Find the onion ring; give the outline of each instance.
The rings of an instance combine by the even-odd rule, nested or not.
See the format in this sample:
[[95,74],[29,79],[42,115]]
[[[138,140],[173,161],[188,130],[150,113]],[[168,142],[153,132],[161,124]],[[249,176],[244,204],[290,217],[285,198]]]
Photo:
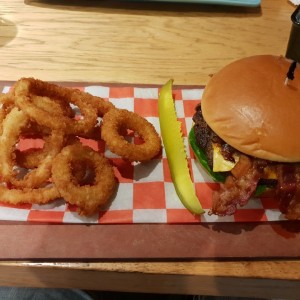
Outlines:
[[4,180],[9,182],[14,186],[23,188],[26,187],[34,188],[39,186],[51,177],[51,166],[53,157],[63,148],[64,136],[59,130],[53,130],[49,138],[51,141],[51,147],[43,160],[37,168],[25,175],[23,179],[18,179],[16,174],[13,169],[15,164],[14,158],[15,150],[22,128],[26,127],[29,122],[27,115],[16,107],[14,107],[5,118],[3,122],[3,130],[0,136],[0,146],[1,150],[0,155],[0,172]]
[[[106,143],[109,149],[114,153],[130,161],[146,161],[151,159],[159,153],[161,149],[161,141],[153,125],[144,118],[137,114],[124,109],[114,109],[104,114],[101,132],[101,136]],[[141,138],[143,139],[144,143],[136,145],[127,141],[122,134],[126,128],[138,133]]]
[[58,98],[54,99],[50,99],[49,97],[43,96],[35,96],[30,98],[35,106],[48,112],[51,114],[56,115],[63,115],[72,118],[76,115],[75,114],[71,106],[66,104],[65,102]]
[[[14,84],[13,91],[16,105],[25,112],[28,116],[39,124],[54,129],[60,129],[64,128],[67,134],[76,134],[85,133],[91,130],[97,124],[97,113],[88,101],[90,97],[87,93],[81,92],[78,90],[65,88],[54,84],[31,78],[22,78]],[[59,99],[59,101],[63,101],[69,105],[73,103],[79,108],[83,118],[78,120],[62,115],[50,113],[49,111],[37,106],[32,100],[35,96],[39,96],[39,100],[46,96],[50,99]]]
[[112,109],[116,108],[115,107],[112,103],[101,98],[96,96],[92,96],[91,94],[85,93],[87,97],[86,96],[86,101],[95,109],[96,109],[98,117],[103,117],[106,113]]
[[[22,151],[18,149],[15,150],[16,162],[18,166],[24,168],[28,169],[32,169],[37,168],[41,163],[42,165],[43,161],[51,152],[53,148],[53,139],[52,135],[41,135],[37,137],[44,139],[44,146],[41,148],[30,148],[26,150]],[[61,150],[64,146],[72,144],[76,142],[80,142],[78,138],[74,136],[65,136],[64,139],[63,146],[59,148],[61,148]]]
[[12,94],[11,93],[8,93],[4,94],[0,94],[0,98],[1,108],[3,109],[7,109],[7,107],[12,107],[14,104],[14,99]]
[[[62,151],[54,158],[52,166],[52,176],[53,182],[64,199],[69,203],[77,206],[78,215],[91,215],[97,212],[101,206],[105,205],[108,202],[112,195],[116,186],[116,181],[113,169],[108,159],[99,153],[86,146],[82,146],[82,145],[78,143],[64,147]],[[93,184],[89,185],[81,185],[74,176],[72,171],[71,164],[78,162],[83,162],[91,168],[95,169],[95,176]]]
[[0,107],[1,105],[0,114],[0,134],[2,134],[3,127],[2,123],[6,116],[11,110],[14,106],[14,101],[13,96],[9,93],[5,94],[0,94]]
[[45,187],[34,189],[29,188],[19,189],[10,189],[3,185],[0,185],[0,201],[6,203],[14,205],[23,204],[45,204],[56,199],[60,197],[60,194],[55,186]]

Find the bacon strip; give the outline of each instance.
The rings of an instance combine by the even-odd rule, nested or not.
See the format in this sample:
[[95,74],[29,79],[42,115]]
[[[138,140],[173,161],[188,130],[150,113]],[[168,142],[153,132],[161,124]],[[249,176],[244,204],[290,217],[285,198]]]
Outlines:
[[300,166],[293,164],[281,164],[277,166],[278,185],[277,183],[276,195],[279,201],[279,208],[282,213],[285,214],[286,218],[292,220],[300,220]]
[[227,177],[225,183],[220,185],[220,189],[213,192],[213,197],[212,208],[209,214],[216,214],[221,216],[234,214],[237,208],[237,205],[243,206],[247,203],[249,199],[256,189],[258,183],[261,176],[263,167],[261,162],[251,159],[247,156],[241,154],[239,161],[233,169],[232,174]]

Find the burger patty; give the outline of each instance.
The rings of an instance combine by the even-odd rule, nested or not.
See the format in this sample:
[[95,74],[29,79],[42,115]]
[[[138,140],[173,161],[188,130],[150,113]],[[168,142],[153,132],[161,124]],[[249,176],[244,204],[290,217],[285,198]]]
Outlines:
[[194,124],[194,128],[196,141],[200,148],[204,150],[208,160],[208,163],[211,169],[213,168],[213,143],[218,143],[221,147],[221,153],[224,159],[234,162],[233,153],[238,151],[226,143],[210,128],[206,122],[203,117],[200,103],[195,108],[196,112],[193,117]]
[[[194,125],[194,129],[196,141],[198,146],[203,149],[207,157],[208,163],[211,169],[213,170],[213,144],[217,143],[220,147],[223,158],[228,161],[235,162],[233,155],[235,153],[242,154],[238,150],[228,144],[217,135],[208,125],[204,119],[201,108],[200,102],[195,109],[196,111],[193,117]],[[273,165],[277,163],[269,161],[252,157],[245,154],[243,155],[248,157],[250,161],[255,160],[256,164],[263,168],[269,165]],[[275,180],[260,178],[260,184],[264,184],[274,186],[277,184],[277,180]]]

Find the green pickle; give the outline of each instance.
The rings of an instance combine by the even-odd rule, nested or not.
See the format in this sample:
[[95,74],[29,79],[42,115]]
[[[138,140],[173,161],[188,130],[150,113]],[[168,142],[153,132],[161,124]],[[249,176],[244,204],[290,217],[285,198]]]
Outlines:
[[162,139],[166,153],[172,179],[177,195],[184,206],[192,213],[198,215],[203,214],[204,211],[198,198],[196,195],[194,183],[192,182],[188,166],[186,153],[181,130],[181,124],[178,120],[172,95],[172,90],[173,80],[171,79],[161,88],[159,95],[158,103],[159,119]]

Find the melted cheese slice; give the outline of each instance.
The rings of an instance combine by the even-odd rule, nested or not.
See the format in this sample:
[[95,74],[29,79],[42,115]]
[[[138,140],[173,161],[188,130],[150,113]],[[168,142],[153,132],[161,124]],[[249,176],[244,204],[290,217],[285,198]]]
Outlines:
[[263,177],[265,179],[275,179],[276,181],[277,177],[276,172],[274,167],[270,166],[268,166],[264,168],[264,172]]
[[226,172],[231,170],[235,165],[238,162],[239,158],[238,154],[233,154],[233,159],[234,157],[235,162],[230,161],[225,159],[224,158],[221,153],[221,148],[219,144],[215,143],[213,143],[213,171],[216,172]]
[[[213,143],[213,171],[216,172],[226,172],[231,171],[238,161],[239,159],[239,154],[235,153],[233,155],[235,162],[232,162],[228,160],[224,159],[224,158],[221,153],[221,148],[219,144],[215,143]],[[262,178],[267,179],[277,179],[277,178],[274,166],[268,166],[264,168],[264,172],[262,176]]]

